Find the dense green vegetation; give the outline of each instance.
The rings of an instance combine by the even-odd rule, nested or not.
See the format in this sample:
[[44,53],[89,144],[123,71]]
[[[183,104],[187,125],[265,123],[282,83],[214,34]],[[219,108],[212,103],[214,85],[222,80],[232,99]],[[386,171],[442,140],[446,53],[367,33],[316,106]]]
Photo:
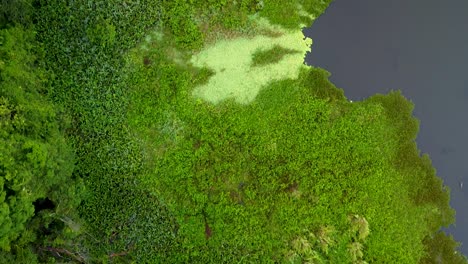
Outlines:
[[[193,53],[216,40],[256,34],[251,15],[267,17],[271,22],[292,29],[308,24],[325,10],[330,1],[211,1],[94,1],[25,0],[2,2],[0,26],[0,255],[0,263],[307,263],[435,263],[438,258],[451,263],[467,263],[465,256],[453,253],[459,244],[438,230],[454,221],[454,212],[448,205],[449,191],[437,176],[428,156],[420,154],[414,141],[418,131],[418,121],[412,117],[412,104],[398,92],[374,96],[362,102],[352,104],[328,80],[328,72],[317,68],[302,70],[298,78],[273,82],[262,90],[253,103],[241,106],[230,99],[216,105],[191,97],[192,88],[208,81],[214,72],[207,68],[197,68],[185,63]],[[258,63],[279,61],[289,51],[281,48],[271,57],[261,52]]]
[[298,52],[297,51],[289,49],[284,48],[278,45],[276,45],[272,48],[267,50],[260,50],[255,53],[252,58],[252,66],[261,66],[272,63],[276,63],[281,60],[285,56],[289,54],[293,54]]
[[74,169],[74,154],[69,142],[63,135],[63,131],[71,126],[60,107],[56,107],[45,99],[43,94],[47,92],[49,74],[34,65],[41,54],[40,46],[34,41],[34,32],[18,26],[13,28],[3,29],[0,33],[0,82],[0,177],[1,189],[0,248],[14,255],[1,255],[0,262],[5,263],[22,262],[22,255],[30,256],[28,244],[33,242],[40,246],[43,241],[54,242],[58,237],[67,238],[67,232],[79,232],[78,224],[73,221],[71,217],[76,217],[74,210],[79,205],[82,186],[81,179],[71,176]]

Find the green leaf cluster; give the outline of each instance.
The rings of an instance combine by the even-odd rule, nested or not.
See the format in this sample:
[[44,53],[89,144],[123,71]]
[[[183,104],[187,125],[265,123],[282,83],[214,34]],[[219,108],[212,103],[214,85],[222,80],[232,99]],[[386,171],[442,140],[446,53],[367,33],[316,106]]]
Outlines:
[[[36,65],[36,60],[41,59],[35,54],[40,54],[40,45],[34,41],[34,31],[18,26],[0,30],[0,205],[2,209],[0,219],[0,246],[2,258],[18,254],[14,261],[22,261],[20,256],[24,254],[25,262],[34,261],[28,247],[31,242],[40,243],[44,240],[53,240],[69,227],[64,226],[57,228],[57,234],[52,235],[48,226],[54,222],[58,223],[61,217],[76,217],[73,210],[79,205],[82,186],[80,181],[72,177],[75,158],[69,143],[63,135],[63,131],[66,126],[66,117],[44,96],[47,86],[47,73]],[[44,201],[49,201],[48,206],[42,206]]]

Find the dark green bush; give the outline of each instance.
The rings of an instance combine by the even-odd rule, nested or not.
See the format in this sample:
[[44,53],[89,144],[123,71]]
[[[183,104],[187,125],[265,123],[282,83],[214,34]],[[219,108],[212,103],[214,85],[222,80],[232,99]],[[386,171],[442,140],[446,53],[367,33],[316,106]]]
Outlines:
[[0,0],[0,29],[10,26],[15,26],[15,24],[20,24],[24,26],[28,26],[32,21],[33,7],[32,5],[33,1],[31,0]]

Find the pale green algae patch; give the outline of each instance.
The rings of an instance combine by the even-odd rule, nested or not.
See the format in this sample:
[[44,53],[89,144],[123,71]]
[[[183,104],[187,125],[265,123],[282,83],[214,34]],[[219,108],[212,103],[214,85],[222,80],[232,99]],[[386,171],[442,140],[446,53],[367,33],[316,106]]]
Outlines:
[[[257,24],[259,28],[269,32],[268,36],[266,35],[259,35],[252,38],[240,38],[228,40],[221,40],[212,45],[207,47],[198,53],[193,55],[190,62],[197,67],[206,67],[211,69],[215,74],[203,85],[196,87],[193,91],[193,96],[200,98],[215,104],[232,97],[237,103],[246,104],[252,102],[262,87],[273,81],[288,79],[297,79],[301,68],[306,68],[309,66],[304,65],[304,57],[306,52],[310,50],[312,42],[311,38],[305,38],[301,30],[286,30],[278,26],[270,25],[266,19],[262,18],[256,18]],[[276,45],[296,51],[297,53],[285,55],[279,62],[258,67],[251,67],[252,61],[252,55],[259,50],[267,50],[271,49]]]

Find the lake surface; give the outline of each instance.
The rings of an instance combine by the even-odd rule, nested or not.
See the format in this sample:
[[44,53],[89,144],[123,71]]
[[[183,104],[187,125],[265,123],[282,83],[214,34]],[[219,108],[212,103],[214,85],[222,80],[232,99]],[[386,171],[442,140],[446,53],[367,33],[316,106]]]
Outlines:
[[[420,150],[430,155],[438,174],[451,189],[451,205],[456,211],[456,224],[446,229],[458,241],[462,242],[461,251],[468,256],[468,17],[468,1],[464,0],[352,0],[335,0],[321,17],[317,19],[311,28],[304,29],[304,34],[313,39],[312,52],[307,54],[306,59],[307,64],[323,68],[332,73],[330,80],[338,87],[343,89],[349,99],[357,101],[377,93],[386,93],[392,89],[401,89],[402,93],[415,104],[414,114],[420,121],[420,129],[417,141]],[[465,186],[461,189],[460,182],[465,182]]]

